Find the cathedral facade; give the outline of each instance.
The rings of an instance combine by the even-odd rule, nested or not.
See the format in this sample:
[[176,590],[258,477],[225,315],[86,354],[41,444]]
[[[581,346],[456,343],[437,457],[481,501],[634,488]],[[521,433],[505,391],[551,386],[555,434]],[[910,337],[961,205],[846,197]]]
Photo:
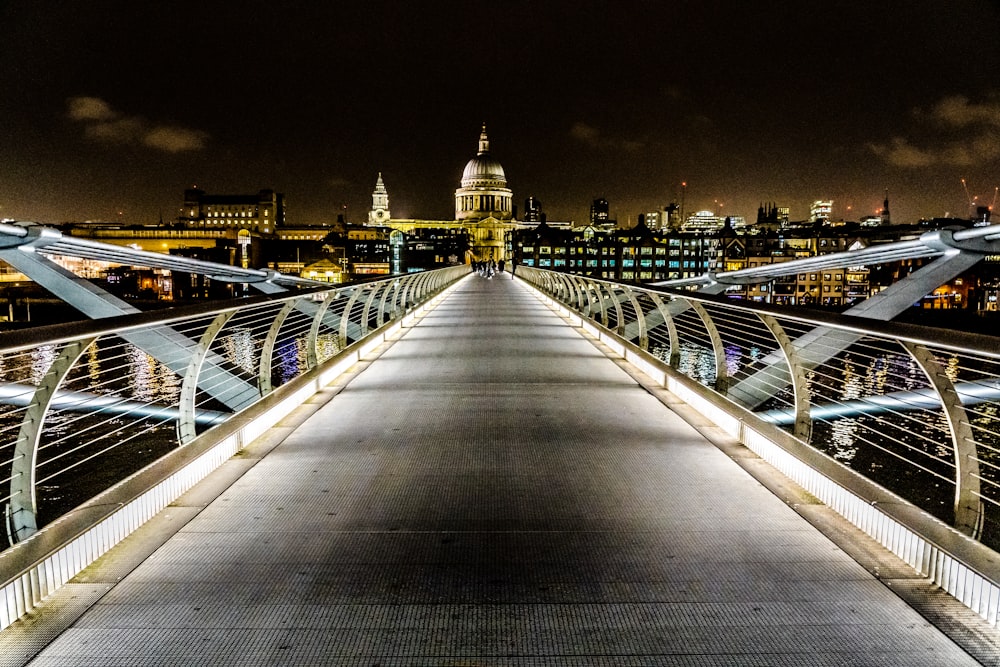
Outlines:
[[484,123],[480,136],[478,154],[466,163],[460,187],[455,191],[455,216],[457,221],[473,221],[491,218],[503,221],[512,219],[512,191],[508,188],[505,173],[499,162],[490,155],[489,142]]
[[507,187],[507,180],[502,165],[490,154],[490,144],[484,123],[479,139],[478,151],[466,164],[460,184],[455,193],[455,219],[446,221],[405,219],[393,219],[389,213],[388,193],[380,172],[373,195],[373,204],[368,216],[368,224],[386,226],[403,233],[412,233],[418,229],[462,229],[468,234],[472,246],[463,261],[467,263],[474,261],[501,260],[510,261],[510,234],[519,224],[514,218],[512,191]]

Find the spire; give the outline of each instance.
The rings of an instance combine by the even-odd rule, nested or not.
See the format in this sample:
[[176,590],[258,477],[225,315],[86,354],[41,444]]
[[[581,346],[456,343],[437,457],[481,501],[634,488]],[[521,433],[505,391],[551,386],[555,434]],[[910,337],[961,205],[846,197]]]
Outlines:
[[482,130],[480,135],[479,144],[479,149],[478,154],[480,155],[489,154],[489,142],[486,131],[486,125],[483,121]]

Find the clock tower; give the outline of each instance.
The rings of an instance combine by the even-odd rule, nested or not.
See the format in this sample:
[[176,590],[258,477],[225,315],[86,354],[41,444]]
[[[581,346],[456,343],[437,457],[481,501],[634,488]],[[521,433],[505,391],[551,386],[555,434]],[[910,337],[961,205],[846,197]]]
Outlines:
[[368,216],[368,225],[386,225],[391,219],[389,208],[388,194],[380,171],[372,197],[372,208]]

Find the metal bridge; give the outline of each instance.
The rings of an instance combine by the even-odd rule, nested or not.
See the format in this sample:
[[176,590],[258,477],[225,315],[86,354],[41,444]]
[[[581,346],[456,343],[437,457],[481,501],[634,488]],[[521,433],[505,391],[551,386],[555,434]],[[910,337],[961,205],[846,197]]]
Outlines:
[[710,293],[734,280],[766,280],[763,274],[705,276],[698,291],[629,286],[523,267],[488,280],[459,267],[332,289],[262,271],[186,263],[183,270],[256,284],[262,295],[232,302],[141,313],[60,268],[49,256],[68,253],[153,267],[186,260],[65,239],[54,230],[13,225],[0,256],[94,319],[0,336],[1,498],[11,545],[1,553],[0,638],[5,665],[345,664],[638,665],[662,664],[969,665],[1000,661],[996,623],[1000,613],[998,423],[1000,352],[993,338],[881,321],[995,249],[996,228],[933,232],[904,252],[937,259],[851,313],[837,316],[735,302]]

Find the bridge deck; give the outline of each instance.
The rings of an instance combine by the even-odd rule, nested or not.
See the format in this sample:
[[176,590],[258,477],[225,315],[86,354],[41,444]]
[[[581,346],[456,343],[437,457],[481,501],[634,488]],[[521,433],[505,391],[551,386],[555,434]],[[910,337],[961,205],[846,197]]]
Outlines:
[[[238,458],[77,579],[61,599],[3,633],[4,662],[39,652],[31,665],[581,665],[961,665],[978,663],[764,486],[531,295],[527,288],[505,275],[491,280],[472,277],[288,435],[276,430],[267,456]],[[49,641],[44,632],[61,614],[70,616],[66,630]]]

